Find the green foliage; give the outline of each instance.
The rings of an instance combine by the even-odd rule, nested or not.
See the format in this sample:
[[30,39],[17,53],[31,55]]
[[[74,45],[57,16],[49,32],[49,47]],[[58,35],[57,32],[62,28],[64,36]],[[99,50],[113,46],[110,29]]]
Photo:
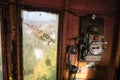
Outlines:
[[[23,33],[23,57],[24,73],[24,80],[56,80],[56,69],[57,53],[57,42],[52,45],[44,44],[44,42],[48,43],[46,42],[48,41],[43,41],[41,40],[35,36],[33,34],[29,35],[24,32],[27,30],[24,30]],[[35,49],[41,49],[44,53],[43,58],[37,59],[35,55]]]

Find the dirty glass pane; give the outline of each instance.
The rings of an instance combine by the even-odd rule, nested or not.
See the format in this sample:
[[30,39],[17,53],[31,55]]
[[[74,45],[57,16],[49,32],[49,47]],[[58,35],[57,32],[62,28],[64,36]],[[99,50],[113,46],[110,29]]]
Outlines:
[[56,75],[57,65],[56,67],[57,61],[57,52],[58,34],[58,21],[59,15],[57,14],[45,12],[39,11],[32,11],[34,12],[28,11],[22,11],[22,32],[23,38],[22,36],[23,48],[23,76],[24,80],[56,80]]
[[[3,15],[0,13],[0,80],[3,80],[3,69],[2,69],[2,46],[1,46],[2,44],[1,44],[1,16]],[[1,12],[1,11],[0,11]]]

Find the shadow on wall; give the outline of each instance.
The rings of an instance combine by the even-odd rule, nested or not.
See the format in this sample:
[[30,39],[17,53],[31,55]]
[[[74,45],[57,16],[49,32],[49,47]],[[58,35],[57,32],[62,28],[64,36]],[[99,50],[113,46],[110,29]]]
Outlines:
[[88,79],[89,80],[108,80],[107,77],[107,67],[96,65],[96,67],[94,71],[90,71],[90,69],[87,76],[89,78],[89,77],[93,77],[93,79]]
[[117,79],[115,80],[120,80],[120,64],[119,67],[117,71]]

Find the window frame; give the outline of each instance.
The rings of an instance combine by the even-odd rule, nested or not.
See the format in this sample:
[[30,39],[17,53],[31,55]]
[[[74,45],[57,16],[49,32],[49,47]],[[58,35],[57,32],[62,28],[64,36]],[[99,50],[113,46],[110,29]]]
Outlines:
[[[8,49],[7,44],[7,28],[9,23],[8,22],[7,18],[6,14],[7,16],[6,10],[5,12],[6,6],[4,5],[0,5],[0,10],[1,14],[0,12],[1,19],[0,17],[1,21],[1,44],[2,50],[1,48],[2,56],[2,61],[3,67],[2,65],[3,73],[3,80],[8,80],[9,76],[8,78],[9,74],[8,76],[9,71],[8,70],[8,59],[7,55],[8,57],[7,50],[8,52],[7,47]],[[7,24],[4,24],[5,23]]]
[[[58,80],[62,80],[62,75],[61,77],[62,73],[62,71],[61,73],[62,69],[62,65],[60,64],[62,64],[61,59],[62,61],[62,53],[61,55],[62,43],[61,45],[62,41],[62,33],[63,29],[62,31],[63,27],[62,23],[63,17],[63,12],[56,10],[52,9],[40,8],[36,7],[38,8],[34,7],[29,7],[28,9],[28,6],[24,6],[19,8],[19,12],[17,13],[23,13],[20,11],[24,10],[29,11],[41,11],[55,13],[59,14],[59,18],[58,22],[59,20],[58,25],[58,39],[57,54],[57,67],[56,71],[57,69],[56,75],[56,79]],[[23,59],[22,55],[23,57],[22,53],[23,55],[22,47],[23,49],[22,45],[23,41],[22,43],[22,16],[23,15],[19,14],[19,21],[20,19],[19,24],[18,32],[19,36],[19,53],[17,53],[18,59],[17,59],[20,64],[19,65],[18,67],[17,65],[18,73],[18,78],[19,80],[23,80]]]

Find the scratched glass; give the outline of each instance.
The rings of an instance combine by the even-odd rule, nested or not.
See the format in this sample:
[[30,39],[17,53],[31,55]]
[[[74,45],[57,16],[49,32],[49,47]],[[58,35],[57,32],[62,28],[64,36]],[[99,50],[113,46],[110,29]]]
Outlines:
[[50,13],[46,12],[38,11],[22,11],[22,39],[23,45],[22,43],[23,49],[23,76],[24,80],[56,80],[57,62],[57,46],[58,40],[58,26],[59,14]]

